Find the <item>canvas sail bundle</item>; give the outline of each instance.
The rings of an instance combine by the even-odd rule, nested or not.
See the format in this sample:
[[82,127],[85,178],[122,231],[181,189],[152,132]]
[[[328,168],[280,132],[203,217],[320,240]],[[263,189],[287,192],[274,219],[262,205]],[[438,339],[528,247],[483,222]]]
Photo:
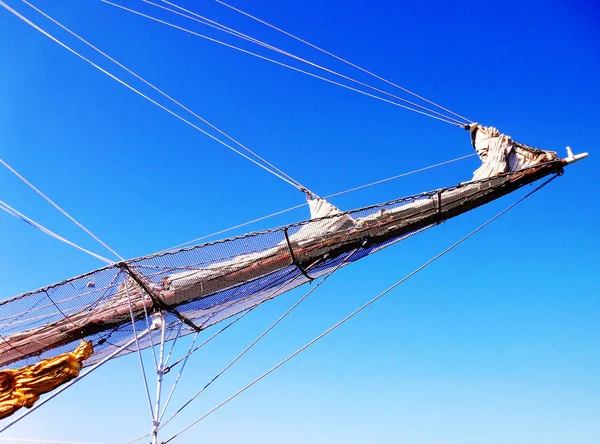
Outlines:
[[480,180],[500,174],[516,171],[547,161],[551,161],[557,159],[557,153],[538,149],[513,141],[509,136],[502,134],[494,127],[487,127],[474,123],[469,126],[472,144],[481,160],[482,164],[474,173],[473,180]]
[[[91,342],[95,352],[83,365],[89,365],[98,362],[131,340],[134,334],[131,319],[132,313],[137,332],[148,329],[147,313],[165,312],[166,340],[207,328],[333,270],[342,263],[346,265],[400,240],[500,197],[550,174],[560,172],[566,162],[555,157],[550,160],[539,158],[536,164],[515,172],[498,173],[493,170],[489,177],[344,213],[322,199],[309,200],[312,220],[229,239],[125,261],[0,303],[0,366],[17,366],[29,364],[73,350],[82,338]],[[142,348],[151,346],[158,332],[152,332],[139,341]],[[134,352],[134,347],[125,347],[116,356]]]

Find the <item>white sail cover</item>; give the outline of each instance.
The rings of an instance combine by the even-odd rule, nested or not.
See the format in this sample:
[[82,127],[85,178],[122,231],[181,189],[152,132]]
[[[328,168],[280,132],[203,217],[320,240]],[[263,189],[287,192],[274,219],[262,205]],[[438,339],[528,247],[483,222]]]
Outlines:
[[535,165],[545,161],[550,161],[557,158],[556,153],[537,149],[526,146],[513,141],[510,136],[502,134],[494,127],[486,127],[475,123],[470,126],[472,144],[481,160],[482,164],[478,169],[474,171],[473,180],[479,180],[489,178],[500,174],[512,172]]
[[[122,355],[132,352],[133,348],[118,349],[132,339],[133,334],[131,314],[137,331],[147,329],[145,313],[162,312],[165,317],[165,340],[172,340],[179,336],[205,329],[334,270],[340,266],[349,264],[403,239],[509,193],[546,175],[561,171],[564,162],[551,153],[518,144],[494,129],[476,126],[470,129],[474,144],[484,164],[476,177],[481,179],[410,196],[344,213],[321,198],[309,198],[310,220],[232,238],[128,260],[37,290],[0,302],[0,366],[18,366],[73,350],[81,338],[90,341],[96,350],[84,365],[97,363],[115,351]],[[161,331],[150,332],[140,343],[141,348],[152,347]],[[511,174],[503,174],[517,169],[521,170]]]
[[[343,214],[338,208],[328,202],[324,199],[320,198],[313,199],[309,197],[308,201],[310,212],[311,220],[323,218],[328,218],[319,222],[320,229],[326,232],[337,230],[344,227],[351,226],[355,223],[354,222],[351,216],[347,214]],[[342,215],[339,217],[330,217],[335,215]]]

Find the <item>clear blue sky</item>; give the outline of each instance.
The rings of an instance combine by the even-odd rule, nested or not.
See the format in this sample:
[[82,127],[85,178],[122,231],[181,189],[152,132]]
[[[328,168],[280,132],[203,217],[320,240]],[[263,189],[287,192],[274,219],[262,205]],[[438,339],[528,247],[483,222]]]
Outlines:
[[[566,145],[592,154],[538,194],[181,437],[178,442],[317,443],[600,443],[600,330],[599,197],[597,149],[599,140],[600,6],[585,1],[495,2],[285,0],[256,2],[236,0],[235,5],[477,121],[496,126],[519,141],[563,153]],[[303,202],[301,194],[138,97],[6,12],[0,9],[0,155],[126,258],[143,255]],[[466,154],[472,151],[465,131],[336,87],[129,14],[93,0],[49,2],[34,3],[249,146],[318,193],[324,195]],[[515,194],[406,241],[340,271],[178,419],[171,431],[176,431],[516,199]],[[135,355],[112,362],[7,432],[6,437],[120,444],[150,430],[150,419]],[[94,269],[102,264],[2,213],[0,217],[0,298],[5,298]],[[181,404],[307,290],[303,288],[267,304],[191,359],[172,405]],[[473,159],[332,201],[344,210],[467,180],[478,162]],[[0,198],[65,236],[99,252],[100,248],[4,169],[0,173]],[[232,27],[348,74],[358,74],[211,1],[187,2],[180,3]],[[7,2],[96,61],[100,59],[17,0]],[[304,219],[308,212],[299,210],[248,230]],[[122,3],[153,12],[136,0]],[[168,18],[200,31],[202,26]]]

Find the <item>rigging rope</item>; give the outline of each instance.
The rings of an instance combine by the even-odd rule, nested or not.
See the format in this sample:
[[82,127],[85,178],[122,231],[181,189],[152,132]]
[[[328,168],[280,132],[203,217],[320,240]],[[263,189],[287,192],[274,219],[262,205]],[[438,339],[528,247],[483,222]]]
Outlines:
[[[324,199],[335,197],[380,184],[421,172],[469,158],[477,155],[476,153],[472,153],[425,167],[420,168],[409,172],[403,173],[363,185],[352,188],[325,196]],[[160,253],[176,249],[203,240],[240,228],[289,212],[296,209],[309,205],[305,202],[271,214],[218,231],[162,250],[158,253]]]
[[163,0],[161,1],[187,13],[185,14],[167,7],[160,5],[149,0],[142,0],[143,2],[186,18],[212,28],[234,36],[291,58],[349,81],[380,93],[394,98],[398,100],[450,120],[461,127],[470,122],[464,122],[452,117],[388,92],[345,75],[300,57],[274,46],[252,37],[201,15],[170,2]]
[[[419,95],[384,78],[353,63],[315,45],[292,34],[267,22],[260,19],[226,3],[221,0],[214,0],[218,3],[229,8],[254,20],[292,38],[348,65],[369,75],[390,85],[432,105],[453,115],[460,118],[469,123],[474,121],[464,117],[442,106]],[[166,0],[161,0],[167,3]]]
[[[0,5],[17,17],[61,46],[119,82],[120,83],[170,112],[169,110],[141,93],[132,87],[66,45],[32,22],[2,1],[0,0]],[[21,214],[0,200],[0,208],[14,216],[50,235],[91,255],[112,265],[115,263],[79,246],[57,235],[44,227]],[[149,390],[140,350],[139,339],[136,330],[132,307],[127,284],[126,285],[127,296],[134,336],[134,341],[138,351],[142,372],[143,380],[150,405],[151,411],[153,415],[152,407]],[[1,162],[12,171],[39,194],[52,204],[64,214],[122,260],[122,257],[100,240],[52,201],[26,180],[7,164],[3,161]],[[146,322],[148,321],[146,312]],[[24,2],[32,7],[29,3]]]
[[352,188],[339,192],[332,194],[327,196],[327,198],[335,197],[359,190],[391,181],[417,173],[432,169],[441,166],[449,164],[454,162],[472,157],[477,155],[477,153],[474,153],[466,155],[446,161],[442,162],[429,166],[418,169],[405,173],[403,173],[363,185]]
[[189,113],[249,153],[270,167],[296,184],[297,189],[305,190],[315,196],[317,196],[299,182],[237,140],[190,109],[136,73],[89,42],[41,10],[25,0],[20,0],[51,21],[103,56],[127,72],[135,77],[170,101]]
[[[170,366],[165,366],[163,370],[166,373],[170,371],[173,367],[183,360],[183,364],[177,376],[163,410],[155,421],[157,421],[157,426],[160,424],[165,413],[169,402],[179,380],[180,376],[187,361],[190,356],[228,328],[244,317],[256,308],[259,305],[255,305],[249,308],[234,320],[202,343],[198,347],[193,348],[197,335],[195,337],[188,353],[182,358]],[[273,297],[283,288],[291,283],[300,276],[293,276],[292,278],[287,280],[271,293],[267,299],[271,299]],[[227,367],[220,372],[216,377],[205,386],[202,390],[206,389],[210,385],[238,359],[244,354],[242,354]],[[167,422],[168,422],[173,418],[171,417]],[[196,396],[200,394],[199,392]]]
[[[152,403],[150,392],[146,375],[145,367],[141,353],[141,349],[138,339],[137,341],[138,335],[137,330],[135,324],[135,317],[133,312],[133,308],[130,294],[129,289],[129,279],[133,279],[126,272],[126,276],[124,280],[125,285],[125,289],[129,310],[131,322],[132,330],[135,340],[137,354],[139,362],[142,375],[142,381],[144,385],[145,391],[149,405],[153,421],[155,418]],[[152,329],[150,327],[145,331],[149,331]]]
[[82,247],[57,234],[26,216],[15,209],[0,199],[0,209],[6,212],[12,216],[30,225],[46,234],[79,250],[110,265],[114,265],[114,262],[108,259]]
[[[90,60],[50,34],[9,6],[4,1],[0,0],[0,6],[2,6],[14,15],[38,31],[92,66],[111,78],[127,88],[170,114],[195,129],[201,132],[212,139],[270,173],[296,188],[299,189],[297,184],[278,173],[223,141],[161,104],[119,78]],[[304,188],[300,191],[309,191]]]
[[124,260],[119,254],[105,243],[63,209],[59,206],[47,196],[20,174],[12,167],[6,162],[0,158],[0,163],[2,164],[10,171],[38,194],[63,214],[94,239],[121,260]]
[[[235,319],[203,342],[199,345],[195,347],[194,346],[200,332],[196,332],[189,348],[188,353],[172,364],[164,368],[164,373],[168,373],[175,366],[183,362],[182,367],[179,371],[176,377],[171,390],[165,403],[162,411],[159,417],[160,422],[164,416],[164,415],[184,369],[188,359],[192,354],[214,339],[257,307],[258,306],[254,306],[245,311]],[[152,435],[149,433],[126,443],[127,444],[132,444]]]
[[[321,280],[305,294],[284,313],[241,352],[229,363],[200,390],[195,394],[184,404],[166,421],[162,424],[161,428],[167,425],[172,420],[186,407],[192,402],[214,382],[240,359],[265,336],[316,290],[332,275],[348,262],[353,255],[357,252],[359,248],[355,248],[354,250],[347,254],[343,260]],[[281,287],[288,285],[301,275],[292,277],[294,278],[289,281],[284,283]],[[272,294],[274,294],[282,288],[280,287]]]
[[[196,397],[210,385],[250,349],[259,340],[257,340],[232,362],[218,374],[199,392],[187,403],[173,415],[162,425],[161,422],[169,402],[178,383],[179,379],[190,356],[221,333],[226,329],[255,309],[259,305],[255,305],[249,308],[232,322],[198,346],[193,349],[193,345],[198,335],[196,334],[188,352],[185,356],[169,367],[164,367],[163,374],[169,372],[173,366],[177,364],[183,360],[183,364],[176,378],[166,403],[162,411],[154,423],[157,428],[157,433],[165,425],[169,422],[186,406]],[[280,285],[266,299],[270,299],[300,276],[294,276],[290,279],[288,279]],[[151,435],[150,434],[139,437],[132,441],[130,441],[126,444],[132,444]],[[287,275],[282,277],[289,277],[289,272]],[[315,266],[318,262],[313,263]]]
[[199,422],[258,382],[321,339],[367,308],[381,298],[418,273],[460,245],[474,235],[535,193],[550,183],[559,176],[554,175],[530,192],[460,239],[395,283],[341,320],[287,357],[219,404],[163,442],[162,444],[166,444]]
[[451,120],[433,115],[423,111],[418,110],[402,104],[367,92],[309,72],[258,54],[218,40],[157,18],[120,5],[107,0],[99,0],[104,3],[131,13],[188,33],[236,50],[293,70],[341,87],[382,101],[416,113],[421,114],[452,125],[464,127],[464,125],[458,125]]
[[[167,368],[167,364],[171,356],[176,344],[178,340],[181,335],[181,332],[185,324],[184,323],[180,323],[178,331],[171,345],[169,352],[164,360],[163,365],[163,372]],[[200,331],[196,331],[195,338],[198,336],[199,332]],[[158,370],[158,366],[157,364],[157,368]]]
[[236,323],[248,314],[258,306],[254,306],[245,311],[235,319],[228,324],[220,330],[218,331],[199,345],[193,348],[192,350],[169,366],[164,369],[170,371],[174,367],[186,359],[192,354],[214,339],[234,324]]
[[[193,339],[191,343],[187,354],[183,360],[183,363],[176,377],[172,387],[167,398],[162,411],[158,416],[157,421],[160,423],[168,406],[177,386],[183,372],[186,366],[188,359],[191,354],[195,344],[200,332],[196,332]],[[164,375],[170,367],[165,366],[162,371]],[[167,360],[164,364],[166,365]]]
[[[70,241],[55,233],[29,218],[6,203],[0,200],[0,209],[1,209],[16,218],[38,229],[44,233],[78,249],[96,258],[105,262],[110,265],[114,265],[114,262],[88,250]],[[131,301],[127,282],[125,283],[126,290],[135,343],[137,346],[138,355],[142,371],[143,380],[150,405],[151,411],[152,409],[147,381],[139,345],[138,336],[135,325],[135,319],[133,314]],[[65,318],[69,318],[59,309]],[[14,423],[14,422],[8,425],[4,430]],[[39,404],[42,405],[45,401]],[[22,418],[20,417],[15,422]]]

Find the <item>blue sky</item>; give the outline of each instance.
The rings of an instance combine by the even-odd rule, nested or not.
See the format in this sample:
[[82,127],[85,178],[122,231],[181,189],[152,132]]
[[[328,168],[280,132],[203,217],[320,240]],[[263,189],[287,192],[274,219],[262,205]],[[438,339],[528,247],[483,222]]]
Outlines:
[[[600,441],[599,326],[600,248],[597,169],[600,55],[598,51],[600,8],[592,2],[468,2],[316,1],[254,2],[239,0],[233,4],[478,122],[496,126],[519,141],[563,154],[566,145],[592,154],[555,182],[175,441],[188,444],[213,439],[221,442],[408,443],[596,443]],[[302,194],[148,103],[2,10],[0,16],[0,156],[125,257],[140,256],[301,203]],[[472,152],[465,131],[302,75],[129,14],[94,0],[50,2],[36,0],[35,4],[323,196]],[[515,194],[410,239],[340,271],[174,422],[176,431],[516,199]],[[136,359],[133,355],[110,363],[5,433],[7,437],[101,443],[124,442],[150,430],[150,418]],[[0,215],[0,298],[6,298],[97,268],[103,264],[5,215]],[[307,290],[303,287],[265,305],[191,359],[172,405],[181,404]],[[331,200],[345,210],[467,180],[478,163],[470,160]],[[5,170],[0,171],[0,199],[78,243],[106,255],[96,244]],[[364,81],[372,80],[211,1],[179,3],[236,29]],[[13,0],[9,4],[87,56],[102,60],[23,4]],[[305,219],[306,209],[249,227],[247,231]],[[161,14],[165,18],[208,34],[203,27]],[[154,10],[134,0],[121,3],[145,11]]]

